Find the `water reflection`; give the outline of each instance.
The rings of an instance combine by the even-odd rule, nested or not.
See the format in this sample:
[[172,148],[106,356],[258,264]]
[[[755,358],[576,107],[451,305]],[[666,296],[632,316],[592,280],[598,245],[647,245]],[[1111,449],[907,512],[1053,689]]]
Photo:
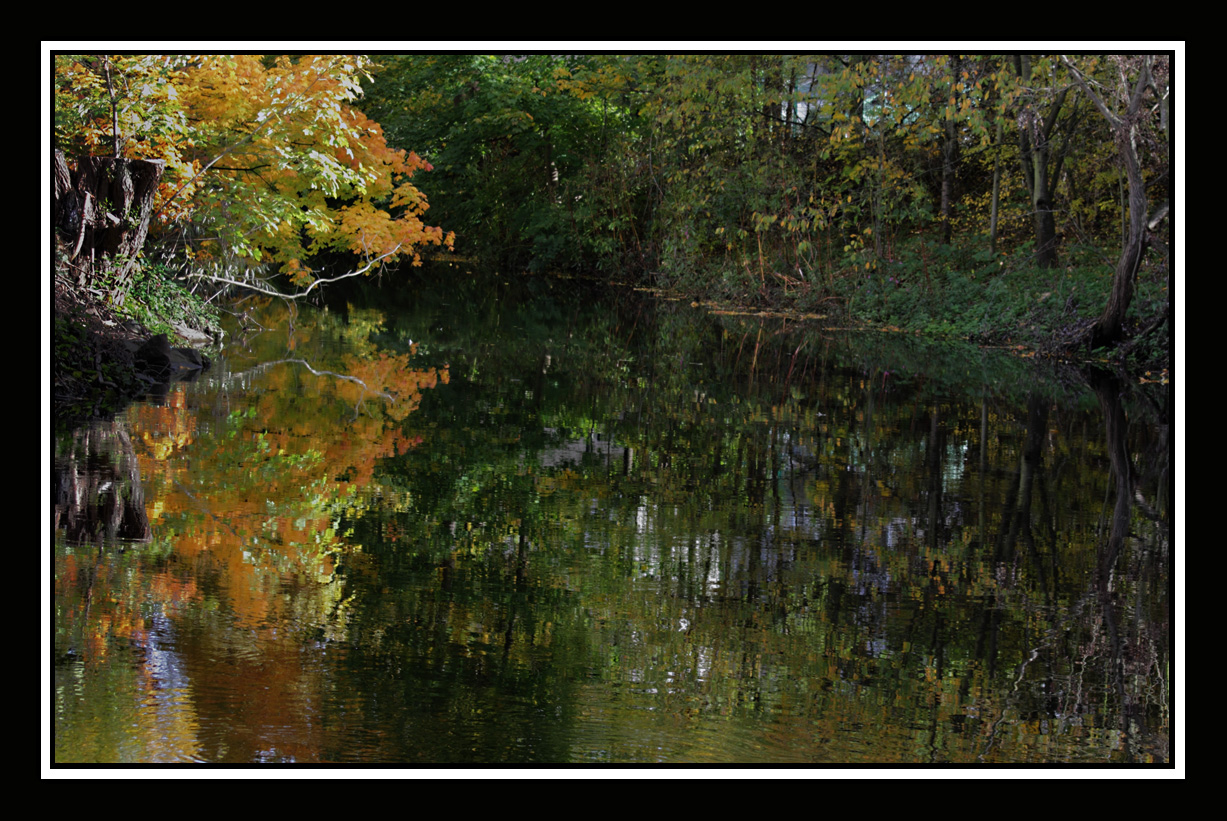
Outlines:
[[1170,576],[1166,396],[979,352],[874,335],[855,337],[763,318],[712,317],[672,303],[561,290],[559,283],[450,283],[446,293],[420,285],[403,307],[382,290],[369,305],[288,317],[269,304],[202,380],[57,442],[58,520],[55,557],[56,749],[57,761],[376,762],[443,764],[494,762],[947,763],[1165,762],[1170,722]]

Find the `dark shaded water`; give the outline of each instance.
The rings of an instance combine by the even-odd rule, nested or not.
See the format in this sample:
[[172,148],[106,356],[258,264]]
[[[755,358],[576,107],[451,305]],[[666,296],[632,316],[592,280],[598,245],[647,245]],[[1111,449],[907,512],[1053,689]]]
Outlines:
[[713,313],[688,305],[539,279],[510,282],[423,274],[400,292],[372,291],[331,312],[255,304],[243,330],[236,321],[214,370],[112,420],[55,438],[52,663],[55,762],[299,762],[445,764],[681,763],[864,764],[1169,763],[1172,714],[1170,397],[1166,387],[1056,372],[1025,359],[887,334],[824,330],[821,322]]

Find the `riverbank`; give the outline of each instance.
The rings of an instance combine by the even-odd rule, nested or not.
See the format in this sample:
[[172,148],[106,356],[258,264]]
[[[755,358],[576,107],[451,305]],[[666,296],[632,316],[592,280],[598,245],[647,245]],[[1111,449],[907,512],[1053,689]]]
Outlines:
[[663,291],[721,312],[772,313],[928,337],[956,339],[982,346],[1110,367],[1141,379],[1167,379],[1175,340],[1175,323],[1166,262],[1155,257],[1138,274],[1121,344],[1111,349],[1088,348],[1089,331],[1107,302],[1111,286],[1113,261],[1099,248],[1072,248],[1063,266],[1046,269],[1011,263],[1007,258],[980,259],[961,248],[933,249],[922,257],[916,254],[892,261],[875,258],[837,271],[758,276],[751,273],[656,275]]
[[[749,291],[751,298],[669,289],[656,293],[686,299],[711,312],[775,315],[934,338],[957,338],[977,345],[1005,349],[1021,355],[1098,362],[1125,371],[1138,381],[1161,381],[1169,379],[1174,328],[1165,280],[1155,271],[1140,275],[1124,344],[1112,350],[1089,351],[1082,341],[1106,298],[1107,278],[1087,265],[1057,270],[978,271],[929,275],[901,268],[828,283],[796,283],[788,290]],[[55,276],[51,353],[53,414],[57,427],[113,413],[148,391],[157,380],[137,361],[134,351],[158,332],[168,333],[173,344],[204,348],[212,343],[209,332],[216,333],[216,319],[176,307],[173,316],[159,316],[156,308],[145,307],[146,324],[118,312],[63,276]]]
[[83,289],[77,287],[66,277],[57,275],[53,277],[53,305],[50,347],[52,415],[53,425],[58,429],[72,426],[81,420],[112,415],[168,377],[147,357],[137,357],[140,347],[160,333],[167,333],[169,344],[192,348],[205,347],[213,342],[206,328],[211,328],[211,317],[159,316],[153,327],[124,315]]

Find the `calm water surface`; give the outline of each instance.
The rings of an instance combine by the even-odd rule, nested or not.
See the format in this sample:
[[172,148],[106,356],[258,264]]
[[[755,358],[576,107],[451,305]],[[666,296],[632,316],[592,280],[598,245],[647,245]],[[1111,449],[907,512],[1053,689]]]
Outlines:
[[300,762],[425,764],[1013,764],[1169,762],[1172,655],[1170,401],[1168,387],[1055,370],[1019,357],[757,315],[715,314],[697,306],[537,279],[516,282],[424,274],[396,293],[385,287],[326,310],[244,302],[214,368],[195,383],[175,385],[113,419],[55,434],[52,724],[55,762]]

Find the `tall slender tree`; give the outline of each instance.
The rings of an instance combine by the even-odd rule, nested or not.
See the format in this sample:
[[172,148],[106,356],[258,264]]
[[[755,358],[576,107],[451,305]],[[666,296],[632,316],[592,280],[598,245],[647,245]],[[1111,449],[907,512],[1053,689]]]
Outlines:
[[1128,232],[1121,256],[1116,266],[1109,300],[1090,332],[1091,347],[1114,344],[1121,339],[1139,265],[1150,239],[1150,234],[1168,214],[1169,204],[1166,200],[1150,214],[1141,153],[1162,154],[1166,149],[1166,141],[1155,138],[1155,125],[1164,126],[1169,59],[1166,55],[1112,56],[1108,61],[1115,70],[1110,86],[1097,82],[1076,67],[1070,57],[1062,56],[1061,61],[1069,70],[1074,80],[1108,122],[1113,132],[1120,161],[1125,170],[1128,184]]

